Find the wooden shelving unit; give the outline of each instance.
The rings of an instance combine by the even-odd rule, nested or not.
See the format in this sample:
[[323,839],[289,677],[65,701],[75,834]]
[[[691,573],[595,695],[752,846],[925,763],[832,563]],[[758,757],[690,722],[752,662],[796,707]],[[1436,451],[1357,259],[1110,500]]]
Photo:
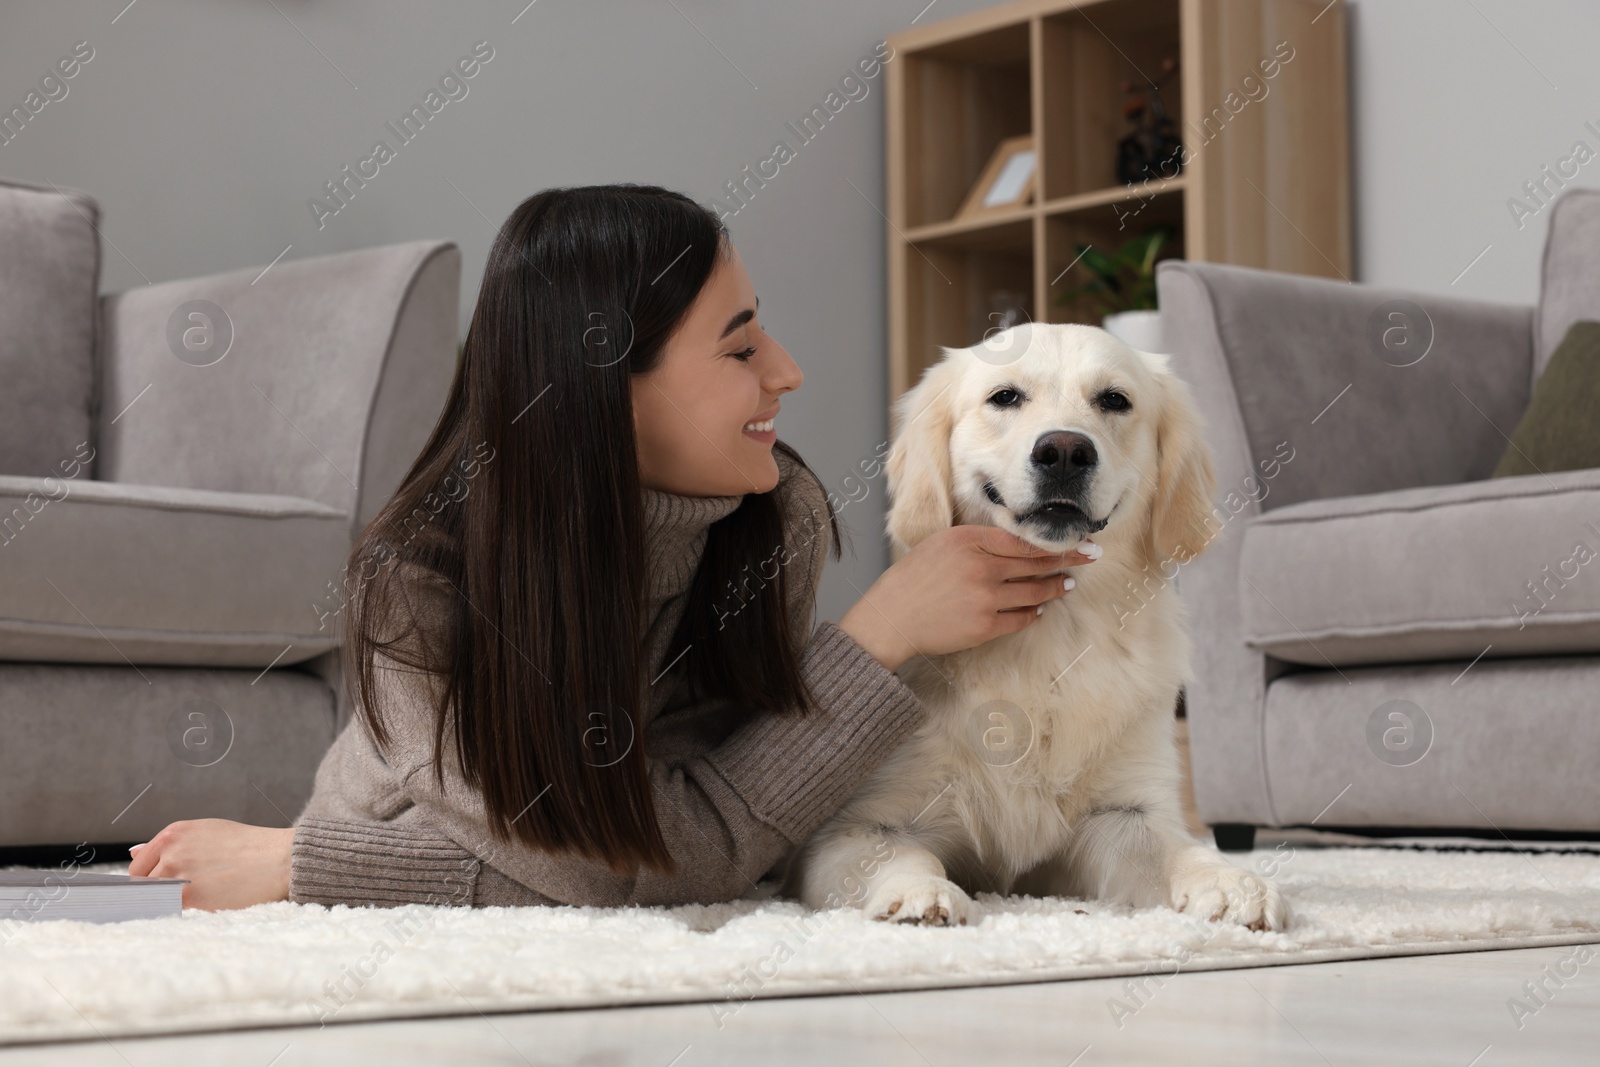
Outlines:
[[[1087,280],[1073,263],[1080,242],[1108,250],[1160,223],[1175,230],[1162,255],[1348,279],[1350,262],[1345,26],[1342,0],[1036,0],[1021,0],[892,36],[893,58],[887,65],[888,184],[891,402],[912,385],[943,347],[975,344],[1007,306],[1018,305],[1035,322],[1099,321],[1087,306],[1056,304],[1054,298]],[[1124,80],[1148,85],[1170,55],[1180,66],[1160,95],[1191,155],[1179,173],[1135,186],[1116,181],[1117,143],[1131,128],[1122,115]],[[1001,140],[1031,132],[1039,155],[1039,195],[1027,206],[969,221],[951,218]],[[1268,79],[1258,64],[1279,58],[1281,41],[1293,52]]]

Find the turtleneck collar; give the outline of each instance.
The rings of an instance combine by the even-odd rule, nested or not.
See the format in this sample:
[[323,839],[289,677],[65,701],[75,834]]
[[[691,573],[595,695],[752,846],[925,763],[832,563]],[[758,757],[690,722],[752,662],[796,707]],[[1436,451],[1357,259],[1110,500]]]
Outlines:
[[676,494],[643,487],[643,507],[647,561],[647,594],[652,601],[664,600],[687,590],[700,561],[710,525],[732,513],[743,502],[743,495],[701,497]]

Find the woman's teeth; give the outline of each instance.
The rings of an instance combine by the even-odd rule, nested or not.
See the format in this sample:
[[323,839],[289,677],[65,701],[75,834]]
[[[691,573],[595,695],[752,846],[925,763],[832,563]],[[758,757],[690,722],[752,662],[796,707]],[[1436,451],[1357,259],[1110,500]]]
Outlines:
[[767,420],[747,423],[743,428],[746,431],[758,433],[773,430],[775,420],[769,419]]

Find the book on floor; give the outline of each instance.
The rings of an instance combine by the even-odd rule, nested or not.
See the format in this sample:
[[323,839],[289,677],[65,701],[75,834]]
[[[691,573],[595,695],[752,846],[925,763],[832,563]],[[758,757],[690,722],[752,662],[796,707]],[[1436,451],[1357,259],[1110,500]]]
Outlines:
[[63,919],[102,923],[182,915],[182,887],[189,879],[165,878],[52,870],[0,870],[0,921],[39,921]]

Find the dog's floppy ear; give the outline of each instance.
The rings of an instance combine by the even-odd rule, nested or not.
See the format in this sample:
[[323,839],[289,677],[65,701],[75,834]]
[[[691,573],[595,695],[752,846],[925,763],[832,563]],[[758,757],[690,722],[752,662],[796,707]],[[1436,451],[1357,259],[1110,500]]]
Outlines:
[[1151,514],[1150,547],[1156,565],[1164,567],[1167,560],[1183,563],[1194,557],[1207,546],[1217,533],[1211,500],[1217,486],[1213,461],[1202,435],[1198,411],[1187,384],[1170,371],[1170,361],[1161,354],[1144,353],[1154,371],[1160,394],[1157,427],[1157,465],[1156,488]]
[[957,377],[956,363],[947,348],[944,360],[927,370],[918,384],[898,400],[895,406],[897,431],[887,459],[887,478],[891,503],[888,514],[888,532],[898,548],[905,551],[929,535],[954,523],[949,444],[953,421],[952,393]]

